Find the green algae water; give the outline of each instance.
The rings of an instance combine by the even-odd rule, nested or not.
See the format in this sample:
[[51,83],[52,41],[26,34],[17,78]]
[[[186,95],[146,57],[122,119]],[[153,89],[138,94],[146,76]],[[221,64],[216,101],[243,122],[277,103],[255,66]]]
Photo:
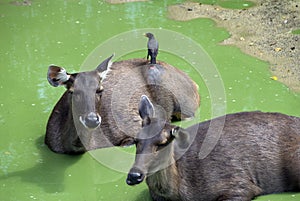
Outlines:
[[[167,18],[167,6],[182,2],[177,0],[141,2],[114,5],[101,1],[47,1],[37,0],[28,4],[23,1],[0,1],[1,60],[0,89],[1,96],[0,101],[0,200],[14,201],[19,200],[64,200],[98,200],[151,200],[145,183],[134,187],[128,186],[125,181],[127,172],[134,159],[135,147],[121,148],[112,148],[92,151],[81,156],[69,156],[52,153],[43,143],[47,120],[52,109],[64,91],[64,88],[54,88],[49,85],[46,78],[47,69],[50,64],[61,65],[71,72],[81,71],[86,65],[92,70],[101,59],[89,63],[92,53],[100,48],[105,57],[114,51],[118,60],[146,56],[146,50],[132,50],[118,55],[122,48],[121,41],[108,48],[101,49],[105,43],[121,37],[123,33],[129,33],[139,41],[140,32],[150,29],[157,30],[157,34],[169,32],[182,36],[185,40],[174,39],[174,43],[180,43],[183,53],[189,53],[184,56],[177,52],[169,50],[166,43],[157,37],[160,44],[158,59],[167,62],[189,74],[198,84],[201,97],[201,108],[196,119],[185,124],[190,124],[217,116],[223,112],[228,113],[257,110],[285,113],[289,115],[300,116],[300,95],[291,91],[288,87],[272,79],[266,63],[242,53],[238,48],[218,45],[218,43],[229,37],[229,33],[224,29],[217,27],[211,19],[198,19],[185,22],[177,22]],[[256,199],[276,201],[283,200],[300,200],[300,193],[288,193],[286,194],[262,196]],[[206,52],[203,58],[211,58],[210,62],[205,59],[201,65],[186,57],[194,54],[194,44],[198,44],[201,50]],[[214,80],[222,83],[221,92],[210,83]],[[212,68],[211,77],[207,77],[205,73],[208,68]],[[246,6],[246,1],[238,5]],[[146,38],[141,36],[144,41],[146,47]],[[214,97],[215,92],[221,95]]]

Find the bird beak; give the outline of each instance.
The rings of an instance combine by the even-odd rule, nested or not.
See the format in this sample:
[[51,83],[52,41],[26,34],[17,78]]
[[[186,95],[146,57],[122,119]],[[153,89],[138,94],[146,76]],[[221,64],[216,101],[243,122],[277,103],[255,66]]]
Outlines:
[[146,34],[147,33],[142,34],[146,37],[147,37]]

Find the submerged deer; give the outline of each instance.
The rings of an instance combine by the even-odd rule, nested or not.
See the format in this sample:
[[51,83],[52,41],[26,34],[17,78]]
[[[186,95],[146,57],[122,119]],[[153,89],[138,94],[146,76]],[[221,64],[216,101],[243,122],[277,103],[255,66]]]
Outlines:
[[162,62],[152,65],[147,64],[147,60],[143,59],[134,59],[117,62],[115,62],[110,66],[112,56],[101,63],[95,70],[71,74],[67,73],[65,69],[57,66],[50,66],[48,72],[48,81],[53,86],[65,86],[67,90],[62,96],[55,106],[48,121],[46,131],[45,142],[51,150],[58,153],[73,154],[81,154],[89,150],[106,147],[115,146],[121,146],[133,144],[133,140],[136,134],[141,128],[141,122],[137,109],[140,97],[145,92],[162,112],[161,115],[170,121],[183,119],[193,117],[195,112],[199,105],[199,98],[197,86],[186,74],[171,66]]
[[[134,166],[130,169],[126,182],[130,185],[140,184],[145,178],[153,201],[190,201],[201,200],[206,201],[223,200],[249,201],[259,195],[291,191],[300,191],[300,118],[277,113],[246,112],[231,114],[198,124],[185,129],[171,125],[163,119],[153,117],[154,110],[150,100],[143,96],[141,100],[139,112],[143,121],[143,127],[135,139],[136,147],[136,156]],[[220,125],[221,134],[212,152],[205,157],[201,158],[200,149],[203,144],[206,135],[215,135],[209,131],[211,125]]]

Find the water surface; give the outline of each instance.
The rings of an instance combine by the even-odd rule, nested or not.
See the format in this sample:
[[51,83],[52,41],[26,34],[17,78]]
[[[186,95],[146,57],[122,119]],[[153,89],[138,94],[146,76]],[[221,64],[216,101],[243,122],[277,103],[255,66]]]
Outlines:
[[[0,131],[1,135],[0,146],[0,200],[64,200],[150,200],[145,183],[135,187],[127,186],[125,182],[126,173],[133,161],[134,147],[124,149],[114,148],[93,151],[78,157],[61,155],[53,153],[44,145],[43,141],[47,120],[54,105],[63,92],[64,88],[54,88],[49,85],[46,78],[47,67],[51,64],[56,64],[64,67],[70,72],[80,71],[89,64],[91,70],[102,58],[96,59],[89,63],[93,52],[102,44],[123,33],[138,30],[154,29],[171,31],[183,35],[185,39],[182,43],[182,50],[193,55],[194,49],[190,49],[186,38],[199,45],[211,60],[199,64],[182,57],[176,52],[162,46],[158,58],[171,64],[181,69],[190,75],[198,84],[202,100],[200,114],[193,122],[209,119],[223,112],[227,113],[256,110],[279,112],[291,115],[300,116],[300,96],[282,84],[272,79],[267,63],[244,54],[237,48],[226,46],[219,46],[219,42],[229,37],[229,33],[224,29],[216,26],[212,20],[206,19],[198,19],[186,22],[176,22],[167,18],[167,5],[183,2],[177,0],[141,2],[116,5],[111,5],[104,2],[91,0],[81,1],[70,0],[66,1],[32,1],[31,6],[23,6],[3,0],[0,4],[1,61],[0,88]],[[256,200],[299,200],[300,194],[290,193],[283,195],[262,196]],[[146,56],[146,51],[138,50],[121,55],[116,55],[116,59],[122,59]],[[110,49],[103,49],[104,58],[112,53]],[[214,79],[223,85],[214,89],[213,84]],[[112,47],[116,52],[120,51],[117,44]],[[205,72],[217,72],[207,77]],[[212,71],[205,69],[213,63]],[[121,154],[124,160],[115,157]],[[146,39],[141,36],[144,41],[146,46]]]

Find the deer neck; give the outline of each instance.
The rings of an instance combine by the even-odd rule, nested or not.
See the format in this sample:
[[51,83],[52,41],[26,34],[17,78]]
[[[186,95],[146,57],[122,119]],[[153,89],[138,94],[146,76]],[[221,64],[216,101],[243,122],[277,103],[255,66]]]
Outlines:
[[179,175],[176,162],[175,159],[173,150],[172,150],[168,158],[169,158],[168,162],[169,166],[163,169],[158,171],[153,174],[148,176],[146,179],[146,181],[150,190],[156,194],[160,196],[166,197],[171,200],[179,200]]

